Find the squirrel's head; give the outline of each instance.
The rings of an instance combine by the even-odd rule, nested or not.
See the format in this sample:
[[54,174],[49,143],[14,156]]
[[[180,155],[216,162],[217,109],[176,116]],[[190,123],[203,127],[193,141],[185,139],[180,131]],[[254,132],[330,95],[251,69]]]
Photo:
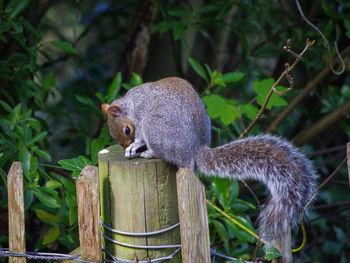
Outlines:
[[115,105],[102,104],[101,108],[103,112],[107,115],[109,131],[113,139],[115,139],[122,147],[127,148],[134,141],[135,131],[134,125],[131,121],[122,110],[121,108]]

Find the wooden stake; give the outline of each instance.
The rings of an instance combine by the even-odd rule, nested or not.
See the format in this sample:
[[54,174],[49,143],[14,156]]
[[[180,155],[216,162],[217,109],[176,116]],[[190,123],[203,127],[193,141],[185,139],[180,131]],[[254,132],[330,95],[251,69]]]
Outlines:
[[191,170],[181,168],[176,175],[177,179],[178,205],[180,220],[181,241],[182,247],[182,258],[184,263],[189,263],[193,262],[202,263],[211,262],[210,257],[210,244],[208,222],[207,209],[205,199],[205,194],[204,187],[199,179]]
[[[14,162],[11,167],[7,177],[8,189],[8,205],[9,227],[9,249],[11,252],[24,253],[26,252],[25,239],[25,227],[24,204],[23,177],[22,164],[19,162]],[[9,263],[25,263],[27,258],[21,257],[9,257]]]
[[79,232],[80,244],[81,258],[84,260],[98,262],[102,262],[101,234],[100,225],[100,217],[99,186],[98,167],[90,166],[86,166],[82,171],[76,182],[77,197],[78,205],[78,214]]
[[347,160],[348,172],[348,176],[349,188],[350,186],[350,142],[348,142],[347,145]]
[[274,246],[279,249],[282,255],[280,258],[273,259],[272,262],[273,263],[292,263],[292,259],[291,242],[291,229],[289,228],[285,234],[281,235],[281,239],[279,243]]
[[[124,156],[124,150],[119,146],[112,146],[100,152],[99,157],[100,194],[101,206],[101,215],[102,221],[110,227],[125,232],[141,233],[157,231],[171,226],[179,222],[177,207],[176,180],[176,167],[158,159],[146,159],[140,158],[126,159]],[[148,246],[153,245],[173,245],[180,244],[180,234],[179,227],[164,233],[150,236],[135,237],[113,233],[103,227],[103,232],[113,239],[127,244]],[[102,237],[104,248],[118,258],[129,260],[147,260],[147,258],[153,259],[168,256],[176,250],[175,248],[161,249],[148,249],[130,248],[112,243]],[[181,257],[180,252],[172,259],[166,262],[181,262]]]

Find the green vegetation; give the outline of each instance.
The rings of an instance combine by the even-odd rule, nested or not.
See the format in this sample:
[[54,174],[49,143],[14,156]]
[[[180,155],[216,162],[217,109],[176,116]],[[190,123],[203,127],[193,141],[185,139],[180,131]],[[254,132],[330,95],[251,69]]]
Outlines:
[[[104,116],[100,109],[102,103],[108,103],[121,96],[131,87],[168,76],[180,76],[190,81],[202,97],[213,125],[213,146],[226,143],[237,138],[255,117],[273,84],[285,69],[284,63],[292,64],[295,59],[294,55],[282,50],[290,37],[292,50],[299,54],[304,47],[306,39],[317,40],[290,74],[294,81],[293,90],[281,96],[273,93],[264,113],[249,134],[268,132],[296,141],[314,161],[320,174],[320,183],[325,180],[345,157],[345,148],[350,136],[349,114],[350,88],[349,68],[350,38],[350,3],[345,0],[308,1],[302,5],[305,16],[317,26],[331,43],[336,41],[347,67],[342,76],[329,72],[329,60],[326,47],[320,35],[303,21],[293,1],[235,1],[231,0],[203,1],[158,0],[146,1],[102,1],[0,0],[0,178],[0,218],[3,223],[0,229],[0,246],[7,247],[7,208],[6,175],[13,161],[22,161],[25,181],[25,204],[29,252],[35,249],[67,252],[78,245],[76,196],[74,181],[85,164],[97,165],[97,153],[106,146],[114,143],[110,137]],[[303,250],[293,255],[297,262],[345,262],[350,256],[349,242],[350,228],[348,224],[350,201],[347,183],[347,171],[344,165],[335,177],[319,191],[310,220],[306,225],[308,240]],[[263,186],[254,182],[248,182],[249,188],[232,180],[201,178],[206,186],[208,199],[254,232],[259,205],[255,196],[262,202],[268,193]],[[248,260],[253,260],[256,239],[208,207],[212,246],[223,254]],[[293,248],[301,243],[301,231],[293,235]],[[272,257],[274,252],[259,250],[258,256]],[[285,79],[277,90],[284,90],[290,85]],[[298,104],[293,104],[299,94],[304,94]],[[337,56],[331,44],[331,57]],[[285,115],[278,123],[274,122],[281,114]],[[292,104],[290,111],[283,113]],[[310,86],[309,92],[302,93]],[[331,121],[324,121],[330,116]]]

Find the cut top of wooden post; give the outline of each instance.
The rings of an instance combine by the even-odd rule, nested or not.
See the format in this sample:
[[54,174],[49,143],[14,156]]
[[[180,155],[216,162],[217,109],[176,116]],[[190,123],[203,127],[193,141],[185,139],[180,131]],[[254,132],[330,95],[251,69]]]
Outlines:
[[[101,205],[101,219],[108,226],[120,231],[135,233],[145,233],[157,231],[167,228],[179,222],[177,204],[176,181],[176,167],[160,159],[151,159],[137,158],[126,159],[124,156],[124,149],[116,145],[103,150],[99,154],[100,201]],[[176,245],[180,244],[180,236],[178,227],[167,232],[156,235],[135,237],[126,235],[116,234],[103,227],[103,232],[109,237],[117,241],[131,245],[144,246]],[[151,260],[169,255],[176,250],[175,248],[159,249],[149,249],[131,248],[116,244],[103,238],[104,247],[111,253],[118,258],[129,260],[147,260],[148,256]],[[170,262],[180,262],[181,258],[180,252]]]

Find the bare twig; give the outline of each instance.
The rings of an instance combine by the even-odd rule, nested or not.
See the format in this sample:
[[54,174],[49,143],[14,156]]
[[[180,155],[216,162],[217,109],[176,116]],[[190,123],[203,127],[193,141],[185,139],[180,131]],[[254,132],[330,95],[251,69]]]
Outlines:
[[330,46],[328,41],[321,31],[313,24],[306,18],[303,12],[298,0],[295,0],[298,10],[303,20],[317,32],[322,38],[326,45],[328,53],[329,61],[329,65],[332,72],[337,75],[341,75],[345,70],[345,65],[343,60],[340,54],[339,53],[338,48],[336,42],[334,42],[336,53],[342,66],[342,68],[340,72],[335,71],[332,65],[332,58],[330,50]]
[[[319,83],[327,76],[331,69],[327,66],[311,81],[307,84],[305,88],[294,98],[282,112],[273,122],[266,131],[270,133],[274,131],[275,131],[278,126],[289,114],[296,106],[298,103],[302,101],[304,97],[308,95],[314,88],[316,88]],[[350,46],[348,46],[342,51],[341,55],[344,57],[348,56],[350,53]],[[334,65],[337,63],[339,59],[335,58],[336,59],[333,59],[331,64]]]
[[[260,118],[266,107],[273,93],[275,93],[279,95],[281,95],[291,90],[292,90],[293,84],[293,80],[291,76],[289,74],[295,67],[299,62],[304,54],[310,46],[311,47],[314,43],[314,41],[309,42],[309,39],[307,39],[305,47],[302,52],[298,55],[297,55],[295,60],[292,65],[286,64],[286,69],[282,73],[277,80],[273,85],[269,91],[262,106],[261,107],[255,118],[250,124],[241,134],[238,139],[240,139],[247,135],[249,131],[253,128],[256,123]],[[285,76],[290,84],[290,87],[286,90],[283,92],[278,92],[276,89],[277,86]],[[290,52],[290,41],[288,38],[287,43],[287,44],[284,48],[285,52]]]
[[322,181],[324,182],[318,186],[317,191],[318,191],[332,179],[338,172],[345,163],[347,159],[346,157],[345,157],[335,170],[332,173],[332,174],[327,177],[326,180]]
[[313,152],[307,155],[310,158],[312,158],[316,156],[321,155],[327,154],[340,151],[345,151],[346,147],[347,146],[341,145],[340,146],[336,146],[324,149],[323,149],[316,151]]

